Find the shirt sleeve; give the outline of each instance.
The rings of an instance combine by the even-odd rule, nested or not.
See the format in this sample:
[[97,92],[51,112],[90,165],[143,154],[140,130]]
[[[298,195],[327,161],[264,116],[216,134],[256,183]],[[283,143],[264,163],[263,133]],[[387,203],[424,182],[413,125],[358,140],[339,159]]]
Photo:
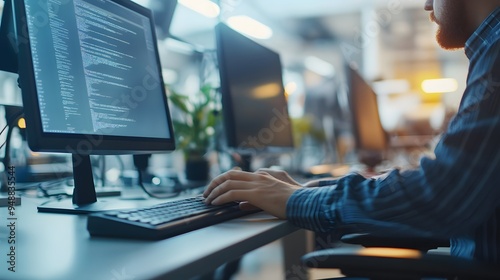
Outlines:
[[394,170],[383,179],[368,179],[356,174],[349,175],[339,180],[336,186],[298,190],[289,199],[287,205],[287,217],[294,225],[316,231],[331,231],[343,226],[356,226],[367,232],[388,231],[410,231],[415,234],[448,237],[470,234],[470,230],[476,228],[490,217],[500,205],[500,72],[500,44],[495,44],[486,51],[482,60],[475,61],[470,72],[466,89],[458,113],[451,123],[435,150],[435,158],[422,158],[419,169],[404,171]]
[[338,180],[334,179],[336,180],[323,180],[318,182],[318,187],[331,186],[336,185],[338,181]]

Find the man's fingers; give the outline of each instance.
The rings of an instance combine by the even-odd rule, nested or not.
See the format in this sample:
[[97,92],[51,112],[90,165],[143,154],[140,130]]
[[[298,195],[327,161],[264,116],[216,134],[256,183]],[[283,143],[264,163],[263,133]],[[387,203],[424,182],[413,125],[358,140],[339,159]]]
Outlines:
[[247,190],[242,189],[234,190],[234,189],[226,192],[216,197],[211,203],[211,204],[215,205],[219,205],[235,201],[239,201],[242,200],[246,197],[248,197],[249,191]]
[[230,170],[218,176],[212,180],[203,193],[204,197],[208,197],[213,190],[227,181],[239,181],[248,182],[257,180],[259,176],[261,176],[264,174],[258,174],[246,172],[239,170]]
[[218,176],[211,181],[203,193],[204,197],[207,197],[213,190],[215,188],[226,181],[239,177],[238,173],[241,173],[242,171],[235,169],[228,171]]
[[[211,191],[207,196],[205,200],[206,203],[209,204],[213,202],[216,198],[229,192],[235,191],[238,190],[244,190],[250,188],[249,184],[252,184],[252,182],[240,181],[230,179],[232,180],[229,180],[225,181],[213,189]],[[237,198],[233,198],[232,200],[226,201],[227,202],[237,200]]]

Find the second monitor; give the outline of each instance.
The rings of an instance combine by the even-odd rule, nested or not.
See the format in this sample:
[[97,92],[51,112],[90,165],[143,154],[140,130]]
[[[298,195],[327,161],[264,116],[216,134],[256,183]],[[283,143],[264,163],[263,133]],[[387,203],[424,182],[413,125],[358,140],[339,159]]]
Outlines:
[[382,125],[378,107],[377,95],[371,87],[355,69],[346,63],[346,72],[349,89],[350,108],[353,121],[353,130],[359,161],[367,166],[369,170],[372,170],[384,160],[385,153],[389,147],[389,138]]
[[294,146],[293,141],[291,121],[288,114],[287,101],[284,92],[281,61],[279,54],[259,44],[221,23],[216,28],[217,55],[219,63],[224,124],[228,147],[243,155],[262,153],[280,153],[292,151]]

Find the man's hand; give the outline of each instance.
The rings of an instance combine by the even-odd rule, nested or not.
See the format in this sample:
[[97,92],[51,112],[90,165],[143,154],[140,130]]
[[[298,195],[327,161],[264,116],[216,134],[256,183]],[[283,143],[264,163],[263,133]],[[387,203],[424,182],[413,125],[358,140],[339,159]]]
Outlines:
[[286,219],[286,204],[291,194],[302,186],[289,177],[283,175],[286,172],[276,171],[272,171],[272,174],[282,179],[278,179],[269,173],[262,170],[252,173],[236,170],[231,170],[213,179],[203,194],[206,199],[207,204],[219,205],[233,201],[238,201],[242,202],[242,208],[249,208],[248,204],[252,205],[265,211],[281,219]]
[[300,187],[302,186],[299,182],[295,181],[288,173],[282,170],[278,170],[266,168],[260,168],[262,169],[258,169],[257,173],[266,173],[277,179],[286,183]]

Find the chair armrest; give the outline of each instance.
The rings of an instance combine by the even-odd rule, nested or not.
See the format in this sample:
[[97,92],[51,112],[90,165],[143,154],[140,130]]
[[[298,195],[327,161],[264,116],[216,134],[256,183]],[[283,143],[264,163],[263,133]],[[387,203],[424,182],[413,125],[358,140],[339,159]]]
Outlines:
[[466,259],[451,256],[447,254],[423,253],[417,250],[393,248],[340,248],[336,249],[327,249],[309,253],[302,257],[302,262],[306,267],[313,268],[333,268],[340,269],[343,274],[349,277],[368,277],[372,279],[419,279],[422,277],[456,277],[470,279],[500,279],[500,268],[490,265]]
[[429,250],[438,248],[439,247],[449,247],[449,240],[443,239],[434,239],[416,236],[409,236],[411,235],[403,236],[404,235],[393,236],[389,235],[385,236],[372,234],[363,233],[361,234],[348,234],[341,237],[341,241],[345,243],[352,244],[361,245],[365,247],[382,247],[399,248],[414,249],[426,252]]

